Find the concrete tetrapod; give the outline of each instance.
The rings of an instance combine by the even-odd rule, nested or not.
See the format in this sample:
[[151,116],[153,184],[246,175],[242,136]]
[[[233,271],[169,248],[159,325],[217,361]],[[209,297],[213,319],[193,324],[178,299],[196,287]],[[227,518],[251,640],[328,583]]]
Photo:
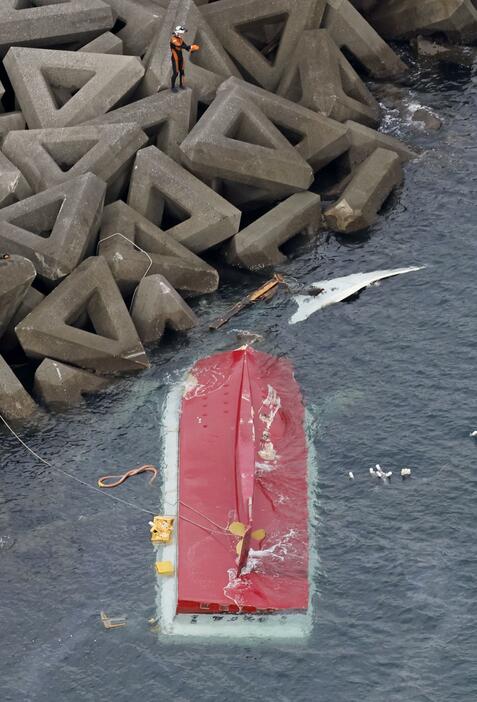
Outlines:
[[142,57],[164,21],[164,10],[159,3],[153,1],[146,5],[143,1],[133,0],[102,0],[111,6],[118,19],[125,25],[117,32],[117,36],[122,40],[125,54]]
[[0,11],[0,54],[5,52],[11,45],[36,46],[47,46],[63,44],[73,41],[87,40],[112,27],[114,23],[113,14],[107,4],[101,0],[72,0],[66,2],[47,0],[37,0],[30,2],[23,0],[2,0]]
[[389,0],[385,3],[378,3],[370,15],[370,20],[377,31],[386,38],[407,38],[421,34],[426,35],[440,33],[445,34],[450,40],[464,43],[477,41],[477,8],[473,0],[421,0],[417,3],[413,0]]
[[348,0],[328,0],[328,8],[323,26],[329,33],[331,38],[340,49],[344,47],[368,70],[371,75],[378,78],[393,77],[401,75],[408,70],[406,65],[353,6]]
[[5,156],[0,151],[0,209],[30,196],[32,191],[27,181],[21,171]]
[[11,369],[2,356],[0,354],[0,414],[8,421],[18,421],[27,419],[40,410]]
[[379,147],[357,168],[350,183],[346,188],[338,202],[325,212],[325,217],[328,227],[334,231],[345,233],[350,233],[364,229],[372,224],[384,202],[394,188],[402,182],[403,174],[399,156],[394,152]]
[[277,90],[278,94],[342,122],[350,119],[373,127],[379,125],[380,109],[377,102],[331,38],[327,30],[311,30],[303,33],[303,39],[290,61]]
[[167,234],[195,253],[200,253],[233,236],[239,229],[241,212],[153,145],[138,152],[132,174],[128,203],[131,207],[162,229],[167,230]]
[[12,47],[4,59],[4,64],[29,128],[62,127],[79,124],[106,112],[132,92],[144,74],[144,68],[137,57],[17,47]]
[[0,345],[2,352],[7,354],[20,345],[14,328],[46,297],[41,292],[32,287],[29,287],[23,299],[7,326],[0,340]]
[[105,32],[90,42],[79,49],[78,51],[82,52],[123,55],[123,42],[121,38],[110,32]]
[[16,327],[16,333],[26,355],[36,358],[47,357],[102,373],[121,373],[141,370],[150,366],[120,292],[105,260],[101,257],[92,257],[84,261]]
[[108,199],[117,196],[127,182],[135,154],[149,140],[142,130],[133,124],[98,124],[62,128],[16,131],[8,133],[3,145],[3,152],[21,169],[36,193],[89,172],[94,174],[109,184]]
[[159,341],[163,334],[166,326],[176,331],[186,331],[197,325],[198,320],[195,314],[165,278],[161,275],[156,274],[143,279],[139,284],[132,307],[131,315],[141,340],[145,344]]
[[246,99],[237,91],[221,91],[203,117],[194,127],[181,145],[183,160],[188,168],[207,178],[218,178],[268,190],[278,199],[294,192],[305,190],[310,186],[313,180],[313,173],[311,168],[255,103]]
[[352,169],[366,158],[373,153],[376,148],[388,149],[397,153],[402,164],[417,157],[417,153],[413,151],[405,144],[399,140],[389,135],[374,130],[356,122],[348,121],[345,124],[348,130],[348,138],[350,143],[350,147],[345,157],[348,160],[349,166]]
[[191,126],[195,121],[195,102],[192,98],[192,92],[190,88],[176,93],[169,91],[164,91],[139,100],[95,118],[88,123],[95,124],[133,123],[142,129],[158,148],[179,163],[181,155],[179,147],[189,132]]
[[34,383],[34,391],[48,407],[58,409],[83,402],[83,394],[93,394],[107,387],[111,383],[108,379],[80,369],[46,358],[41,363],[35,372]]
[[102,211],[106,184],[93,174],[88,173],[73,180],[51,188],[0,210],[0,247],[7,251],[24,256],[34,263],[38,276],[50,287],[56,284],[73,270],[94,249]]
[[0,252],[0,339],[7,327],[11,319],[22,302],[27,292],[36,276],[36,272],[34,266],[28,259],[14,255],[7,258],[3,258]]
[[290,58],[296,46],[302,44],[302,34],[314,9],[315,0],[259,0],[243,0],[239,3],[234,0],[217,0],[200,8],[203,15],[215,31],[225,49],[244,70],[260,85],[268,90],[274,91],[278,84]]
[[336,158],[349,148],[346,127],[340,123],[316,112],[247,82],[234,78],[230,78],[219,87],[218,96],[224,91],[234,91],[247,101],[254,102],[272,123],[279,128],[290,143],[294,145],[296,150],[311,166],[314,171],[318,171]]
[[228,263],[255,270],[284,262],[287,258],[280,250],[280,246],[296,235],[304,231],[308,234],[314,234],[319,231],[321,223],[321,205],[320,196],[311,192],[304,192],[292,195],[234,236],[226,247],[225,255]]
[[476,55],[476,51],[475,47],[467,46],[459,46],[446,42],[441,41],[438,43],[425,38],[419,35],[417,38],[412,40],[411,43],[417,56],[422,57],[440,62],[467,67],[472,67],[474,63]]
[[223,80],[233,75],[240,77],[239,73],[218,39],[192,0],[170,0],[162,24],[144,58],[146,73],[139,89],[139,95],[143,97],[171,87],[171,68],[170,38],[172,29],[179,24],[187,27],[187,44],[197,43],[202,49],[184,57],[186,65],[186,84],[190,86],[199,100],[208,104],[212,101],[218,87]]
[[130,295],[144,275],[163,274],[173,287],[185,295],[209,293],[217,289],[219,280],[217,271],[143,216],[120,200],[104,208],[102,221],[98,253],[105,258],[123,295]]
[[4,139],[9,132],[15,130],[20,130],[25,129],[25,121],[21,112],[17,111],[18,112],[0,113],[0,146]]
[[322,25],[322,21],[325,13],[328,7],[328,3],[327,0],[314,0],[313,6],[307,22],[306,29],[320,29]]

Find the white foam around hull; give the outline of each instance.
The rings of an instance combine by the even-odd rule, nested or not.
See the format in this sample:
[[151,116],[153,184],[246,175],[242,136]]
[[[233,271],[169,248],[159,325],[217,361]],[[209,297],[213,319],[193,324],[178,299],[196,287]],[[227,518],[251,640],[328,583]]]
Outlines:
[[[309,529],[309,543],[310,547],[309,562],[309,604],[307,612],[298,612],[267,614],[176,614],[177,598],[177,574],[170,576],[157,576],[156,587],[157,592],[156,601],[159,636],[172,637],[216,638],[223,637],[236,639],[303,640],[311,634],[313,617],[313,583],[316,573],[317,559],[315,552],[314,490],[316,483],[316,462],[310,432],[311,423],[307,415],[308,443],[308,513],[313,517]],[[173,386],[166,399],[163,415],[162,430],[163,458],[163,495],[160,513],[177,518],[178,508],[179,428],[180,408],[186,380]],[[155,544],[155,560],[168,560],[177,566],[177,544],[175,538],[170,545]]]

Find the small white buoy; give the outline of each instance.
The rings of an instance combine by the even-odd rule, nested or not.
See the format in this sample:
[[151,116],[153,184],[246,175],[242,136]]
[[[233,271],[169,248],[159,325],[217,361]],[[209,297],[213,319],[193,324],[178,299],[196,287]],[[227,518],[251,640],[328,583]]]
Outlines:
[[477,438],[477,430],[473,430],[475,431],[471,432],[469,436],[473,438]]
[[354,475],[352,471],[349,471],[348,474],[348,476],[350,480],[354,480]]
[[403,480],[411,476],[411,469],[409,468],[402,468],[400,472],[400,474]]

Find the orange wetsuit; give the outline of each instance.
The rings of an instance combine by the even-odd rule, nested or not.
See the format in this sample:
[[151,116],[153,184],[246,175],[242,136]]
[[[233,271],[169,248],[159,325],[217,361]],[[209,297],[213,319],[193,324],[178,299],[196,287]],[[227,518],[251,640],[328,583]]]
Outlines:
[[190,51],[191,47],[185,43],[181,37],[173,34],[170,40],[171,57],[172,65],[172,71],[171,88],[174,89],[178,74],[180,78],[180,87],[183,87],[184,69],[184,60],[182,52],[183,50]]

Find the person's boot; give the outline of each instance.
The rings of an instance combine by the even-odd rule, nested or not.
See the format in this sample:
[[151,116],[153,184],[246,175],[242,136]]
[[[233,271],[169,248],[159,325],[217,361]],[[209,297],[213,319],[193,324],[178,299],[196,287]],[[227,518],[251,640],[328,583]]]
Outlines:
[[178,91],[178,90],[175,86],[175,79],[171,79],[171,91],[175,93],[179,92]]

